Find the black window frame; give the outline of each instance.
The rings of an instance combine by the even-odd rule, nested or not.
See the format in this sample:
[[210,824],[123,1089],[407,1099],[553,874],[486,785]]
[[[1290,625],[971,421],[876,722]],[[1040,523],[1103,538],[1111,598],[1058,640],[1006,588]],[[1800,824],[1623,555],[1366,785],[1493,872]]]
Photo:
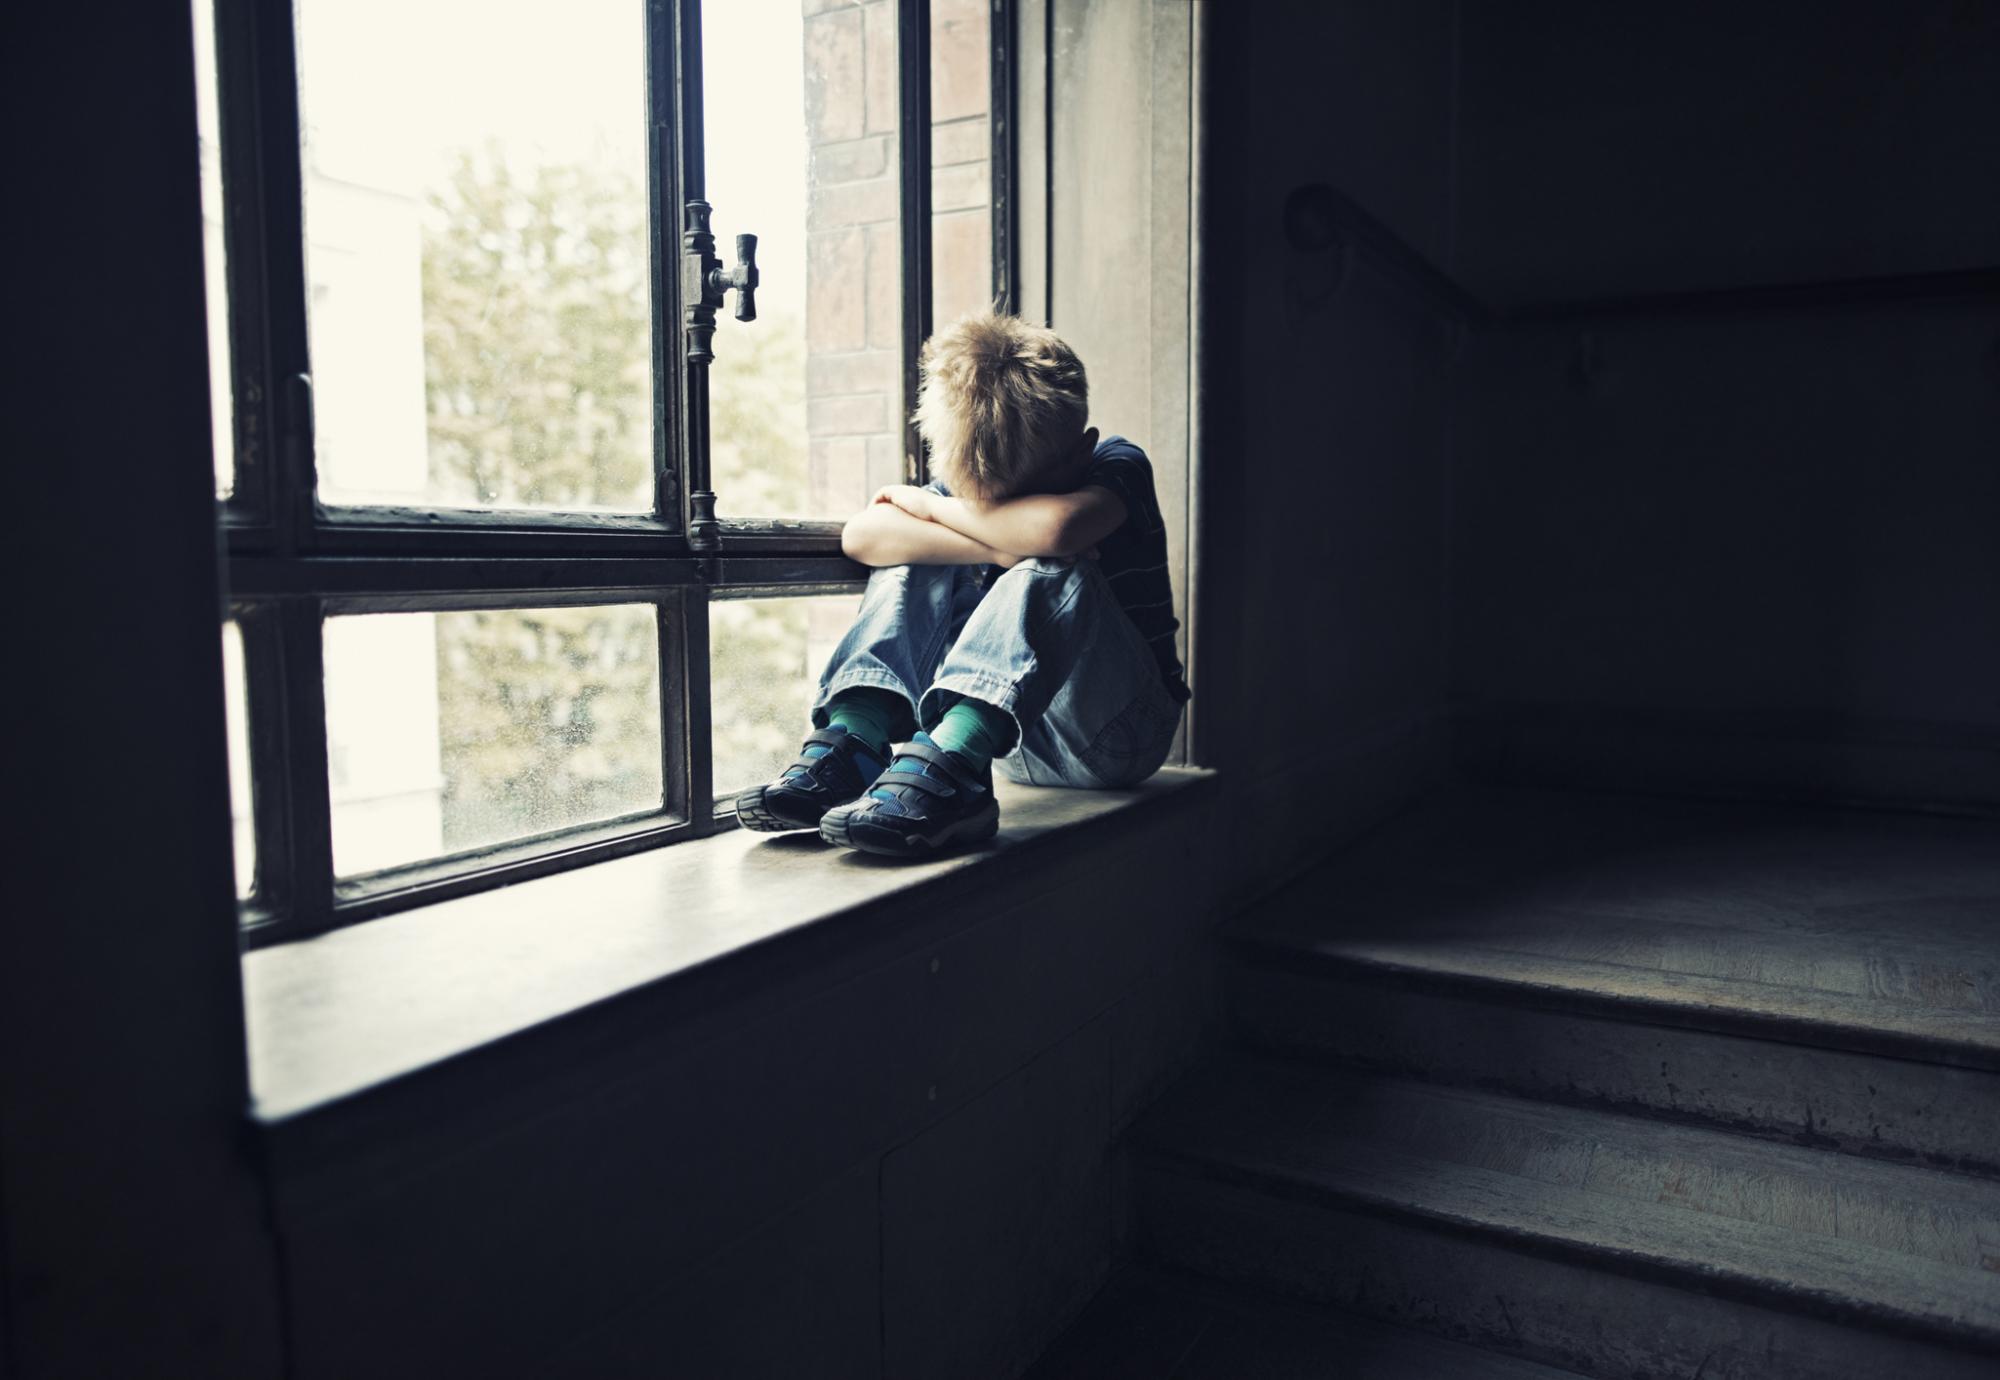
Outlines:
[[[308,936],[387,913],[734,828],[734,815],[715,800],[711,769],[708,606],[711,597],[793,596],[858,591],[868,572],[840,553],[839,522],[724,520],[712,541],[690,520],[708,511],[707,358],[688,346],[695,305],[683,300],[684,232],[706,227],[686,209],[704,197],[700,0],[645,0],[646,40],[655,475],[653,511],[639,514],[322,505],[317,496],[310,375],[297,53],[292,0],[214,0],[236,479],[218,506],[226,563],[226,610],[242,632],[256,880],[242,906],[245,942],[252,947]],[[664,797],[662,809],[340,880],[333,869],[322,629],[331,614],[647,602],[657,613]],[[931,331],[930,0],[897,0],[904,417],[914,408],[918,348]],[[989,0],[995,301],[1012,301],[1013,243],[1012,0]],[[914,428],[905,427],[905,477],[922,483],[926,468]]]

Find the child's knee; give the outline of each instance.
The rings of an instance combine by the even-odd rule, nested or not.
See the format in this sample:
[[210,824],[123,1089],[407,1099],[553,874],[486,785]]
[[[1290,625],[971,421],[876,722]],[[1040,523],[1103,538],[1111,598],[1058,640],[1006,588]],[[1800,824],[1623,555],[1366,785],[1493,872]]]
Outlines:
[[1108,583],[1095,561],[1084,557],[1068,558],[1041,557],[1024,559],[1002,574],[994,583],[988,597],[999,595],[1002,603],[1017,603],[1054,612],[1071,613],[1095,608],[1104,602],[1116,602]]
[[1060,591],[1067,591],[1084,581],[1086,573],[1084,567],[1090,563],[1079,558],[1031,557],[1022,559],[999,575],[992,585],[993,589],[1045,595]]

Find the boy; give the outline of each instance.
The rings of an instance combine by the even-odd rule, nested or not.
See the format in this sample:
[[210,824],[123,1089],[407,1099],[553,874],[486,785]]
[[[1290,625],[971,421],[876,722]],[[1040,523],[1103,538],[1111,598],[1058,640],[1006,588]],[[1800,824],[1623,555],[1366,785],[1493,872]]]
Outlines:
[[1007,316],[984,314],[962,320],[926,343],[916,420],[939,478],[927,487],[889,486],[844,526],[843,550],[873,570],[859,614],[822,675],[802,756],[775,781],[742,794],[737,803],[743,826],[764,831],[816,828],[828,842],[877,854],[919,856],[991,838],[999,826],[990,765],[997,756],[1012,779],[1029,784],[1099,788],[1131,786],[1160,767],[1189,694],[1177,655],[1164,532],[1147,459],[1136,445],[1087,428],[1086,373],[1073,351],[1050,331]]

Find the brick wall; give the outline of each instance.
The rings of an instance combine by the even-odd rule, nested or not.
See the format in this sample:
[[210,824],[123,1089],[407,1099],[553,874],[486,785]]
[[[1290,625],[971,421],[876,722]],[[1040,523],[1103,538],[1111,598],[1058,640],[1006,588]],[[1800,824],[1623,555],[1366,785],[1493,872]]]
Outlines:
[[[808,211],[807,291],[807,417],[811,511],[831,514],[851,511],[879,486],[903,477],[896,19],[894,0],[803,0],[807,120],[812,172]],[[934,318],[941,324],[990,300],[988,0],[932,0]]]

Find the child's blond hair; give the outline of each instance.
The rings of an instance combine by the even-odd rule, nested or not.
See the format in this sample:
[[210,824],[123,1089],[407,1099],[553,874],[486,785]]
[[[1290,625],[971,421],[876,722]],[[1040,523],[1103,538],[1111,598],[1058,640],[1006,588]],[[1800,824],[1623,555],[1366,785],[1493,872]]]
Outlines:
[[914,420],[930,451],[932,470],[955,495],[987,504],[1030,490],[1041,475],[1060,465],[1075,452],[1087,422],[1087,385],[1084,367],[1073,350],[1051,331],[1013,316],[986,312],[963,317],[925,343],[922,356],[922,377]]

